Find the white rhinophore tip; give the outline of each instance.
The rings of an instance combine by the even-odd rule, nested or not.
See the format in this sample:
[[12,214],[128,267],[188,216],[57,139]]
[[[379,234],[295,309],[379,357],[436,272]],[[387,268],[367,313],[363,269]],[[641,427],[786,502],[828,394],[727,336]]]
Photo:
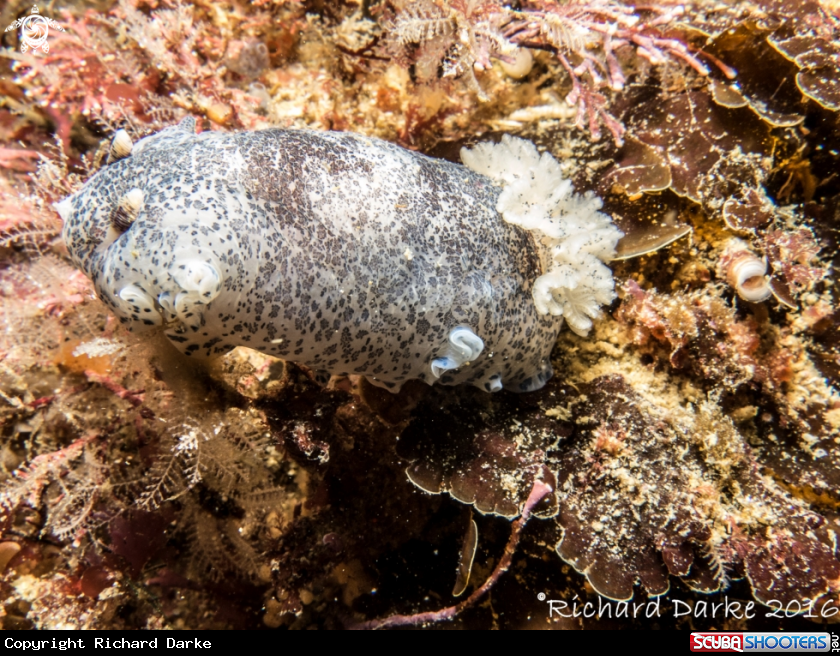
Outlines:
[[458,368],[473,361],[480,355],[484,348],[484,341],[468,328],[464,327],[457,327],[451,330],[442,354],[431,362],[431,370],[435,378],[439,378],[446,371]]
[[176,263],[172,276],[183,291],[194,294],[197,302],[207,304],[217,297],[221,289],[221,276],[216,267],[207,262],[196,260],[183,260]]
[[130,155],[133,147],[133,143],[127,132],[123,129],[119,129],[115,134],[111,142],[109,149],[109,153],[108,164],[124,158]]
[[150,325],[162,325],[162,316],[155,306],[154,302],[150,295],[136,285],[129,285],[121,290],[118,295],[123,304],[123,309],[126,313],[135,315],[134,318]]
[[121,197],[111,214],[110,220],[112,225],[120,234],[129,229],[136,219],[143,207],[144,194],[140,189],[134,188]]
[[441,357],[433,360],[430,365],[432,373],[435,378],[440,378],[442,374],[449,370],[457,369],[458,365],[453,358],[445,357]]
[[484,348],[484,341],[468,328],[458,327],[451,331],[449,337],[449,341],[452,347],[462,359],[462,363],[471,361],[478,357]]

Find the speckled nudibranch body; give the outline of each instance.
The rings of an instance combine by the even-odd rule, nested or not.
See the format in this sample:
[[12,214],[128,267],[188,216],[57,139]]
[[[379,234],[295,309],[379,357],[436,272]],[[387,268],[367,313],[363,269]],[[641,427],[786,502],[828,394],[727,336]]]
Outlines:
[[563,320],[554,313],[539,313],[531,294],[544,266],[535,233],[502,219],[496,208],[502,189],[494,180],[462,166],[421,156],[382,141],[353,134],[271,129],[257,132],[196,134],[190,119],[133,144],[120,144],[120,156],[94,175],[79,192],[57,205],[65,221],[64,237],[74,262],[93,280],[98,295],[122,320],[134,326],[162,326],[169,339],[185,354],[210,358],[241,344],[324,372],[365,374],[375,383],[396,389],[409,378],[451,384],[468,382],[492,392],[503,387],[521,392],[541,387],[551,374],[549,355]]

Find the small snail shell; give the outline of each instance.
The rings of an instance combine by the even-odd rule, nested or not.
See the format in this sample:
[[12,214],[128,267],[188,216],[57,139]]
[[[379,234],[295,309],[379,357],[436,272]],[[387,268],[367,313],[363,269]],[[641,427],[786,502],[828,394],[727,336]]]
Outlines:
[[746,243],[739,239],[732,238],[727,244],[718,265],[718,274],[728,282],[736,291],[741,298],[750,302],[757,303],[768,299],[773,294],[767,278],[767,264],[766,259],[760,258],[749,249]]
[[503,71],[510,77],[517,80],[524,78],[529,74],[533,66],[533,56],[529,48],[519,47],[513,54],[513,61],[509,63],[504,61],[500,62]]
[[124,129],[120,129],[115,134],[110,145],[107,163],[109,164],[124,158],[130,155],[133,147],[131,139]]
[[112,212],[110,219],[112,225],[117,232],[123,233],[130,228],[142,208],[144,193],[139,189],[133,189],[124,195],[120,200]]

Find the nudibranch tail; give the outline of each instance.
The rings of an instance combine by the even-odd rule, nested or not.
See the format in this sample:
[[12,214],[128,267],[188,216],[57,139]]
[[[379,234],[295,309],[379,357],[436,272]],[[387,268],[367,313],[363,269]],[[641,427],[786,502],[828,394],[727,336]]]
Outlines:
[[593,320],[601,316],[600,306],[610,304],[615,297],[612,273],[604,264],[614,257],[616,244],[623,235],[607,215],[601,212],[602,201],[590,192],[582,195],[575,195],[571,181],[562,176],[560,164],[548,153],[539,154],[534,144],[505,134],[499,144],[485,143],[461,151],[462,162],[470,168],[489,177],[503,188],[497,203],[497,210],[507,222],[532,232],[543,251],[546,270],[533,285],[533,299],[539,313],[555,316],[563,316],[573,331],[583,336],[589,333]]

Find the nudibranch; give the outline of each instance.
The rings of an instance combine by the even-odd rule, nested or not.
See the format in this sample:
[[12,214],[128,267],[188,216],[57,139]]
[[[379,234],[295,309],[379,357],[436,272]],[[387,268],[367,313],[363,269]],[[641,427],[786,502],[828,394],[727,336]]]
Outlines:
[[564,318],[574,331],[584,334],[614,296],[613,276],[607,265],[621,234],[593,195],[576,195],[555,159],[524,140],[508,137],[461,151],[465,166],[422,156],[381,140],[348,133],[272,129],[243,133],[195,132],[195,120],[187,120],[133,143],[122,130],[114,137],[106,164],[78,192],[56,205],[64,221],[63,236],[74,263],[91,279],[99,297],[130,327],[158,326],[184,354],[205,359],[242,345],[331,374],[364,374],[375,384],[395,390],[410,378],[450,385],[470,383],[486,390],[530,391],[542,387],[552,374],[550,354]]

